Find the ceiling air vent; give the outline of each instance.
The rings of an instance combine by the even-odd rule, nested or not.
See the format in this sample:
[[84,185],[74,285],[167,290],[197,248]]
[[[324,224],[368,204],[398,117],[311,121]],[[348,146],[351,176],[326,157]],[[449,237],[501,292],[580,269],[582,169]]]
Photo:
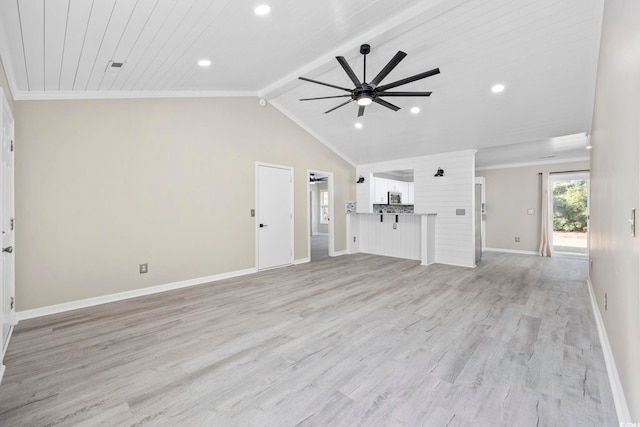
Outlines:
[[117,62],[113,60],[109,61],[105,71],[108,72],[120,72],[126,63],[124,62]]

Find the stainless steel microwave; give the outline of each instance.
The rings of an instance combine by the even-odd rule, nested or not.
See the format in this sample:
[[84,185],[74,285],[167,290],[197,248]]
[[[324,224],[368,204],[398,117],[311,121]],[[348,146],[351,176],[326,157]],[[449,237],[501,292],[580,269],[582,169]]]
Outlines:
[[388,192],[388,203],[389,205],[396,204],[402,204],[402,193],[400,192],[390,192],[392,191]]

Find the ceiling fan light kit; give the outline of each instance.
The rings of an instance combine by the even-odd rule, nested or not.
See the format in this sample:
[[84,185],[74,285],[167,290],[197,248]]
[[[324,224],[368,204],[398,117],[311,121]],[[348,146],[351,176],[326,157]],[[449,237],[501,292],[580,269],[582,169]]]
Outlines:
[[333,111],[354,101],[358,103],[358,118],[364,114],[365,107],[373,103],[376,103],[397,112],[401,108],[382,99],[384,97],[403,97],[407,96],[412,97],[426,97],[430,96],[432,92],[390,92],[387,90],[435,75],[440,73],[439,67],[434,69],[384,85],[380,85],[381,81],[408,55],[400,50],[371,81],[367,83],[366,70],[366,57],[370,52],[370,45],[364,43],[360,48],[360,53],[364,56],[363,75],[363,79],[361,83],[344,57],[338,55],[336,59],[354,84],[354,88],[350,89],[327,83],[318,81],[303,77],[299,77],[299,79],[305,81],[349,92],[349,94],[322,97],[304,98],[299,101],[303,101],[350,97],[350,99],[326,111],[325,114]]

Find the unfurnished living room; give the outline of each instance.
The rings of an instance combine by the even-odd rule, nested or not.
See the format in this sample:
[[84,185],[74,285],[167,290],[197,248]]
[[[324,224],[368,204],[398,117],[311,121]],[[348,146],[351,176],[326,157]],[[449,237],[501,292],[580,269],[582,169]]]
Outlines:
[[200,0],[4,0],[0,2],[0,305],[0,426],[640,426],[640,205],[640,3],[636,0],[372,0],[327,2]]

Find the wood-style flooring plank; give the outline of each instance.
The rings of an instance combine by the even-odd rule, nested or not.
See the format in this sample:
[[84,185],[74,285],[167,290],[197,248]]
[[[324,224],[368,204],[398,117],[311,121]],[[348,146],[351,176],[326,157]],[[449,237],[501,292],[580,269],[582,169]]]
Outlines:
[[7,369],[0,390],[0,426],[98,425],[137,426],[149,425],[344,426],[370,425],[431,426],[495,426],[618,425],[586,283],[587,261],[485,252],[482,263],[474,269],[442,265],[420,266],[419,262],[364,254],[343,256],[26,321],[17,325],[5,358]]

